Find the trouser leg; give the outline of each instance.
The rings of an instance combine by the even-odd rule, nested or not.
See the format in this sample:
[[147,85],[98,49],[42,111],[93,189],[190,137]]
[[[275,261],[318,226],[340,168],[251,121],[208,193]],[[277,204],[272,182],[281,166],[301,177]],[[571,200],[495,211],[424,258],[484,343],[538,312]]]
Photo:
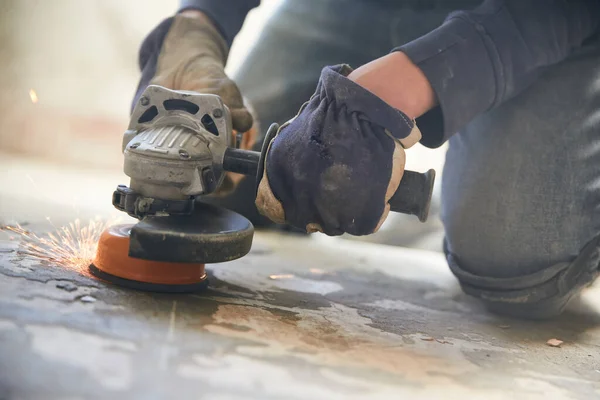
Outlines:
[[523,93],[494,110],[477,118],[450,140],[443,176],[442,193],[442,219],[446,233],[445,249],[450,267],[466,292],[481,299],[494,311],[517,316],[540,318],[559,314],[570,298],[598,275],[600,232],[600,89],[598,82],[600,54],[598,47],[588,47],[566,61],[547,70],[537,82]]

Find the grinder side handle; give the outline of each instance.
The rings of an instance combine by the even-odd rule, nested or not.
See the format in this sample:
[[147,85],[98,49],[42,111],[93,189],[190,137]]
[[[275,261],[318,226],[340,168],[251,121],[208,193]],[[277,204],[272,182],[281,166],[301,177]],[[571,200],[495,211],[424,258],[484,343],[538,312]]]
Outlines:
[[408,170],[405,170],[398,188],[392,197],[389,202],[391,211],[403,213],[417,216],[421,222],[425,222],[428,217],[435,178],[435,170],[431,169],[424,173],[420,173]]
[[261,157],[261,153],[256,151],[252,151],[228,147],[225,151],[223,161],[223,168],[225,171],[257,177]]

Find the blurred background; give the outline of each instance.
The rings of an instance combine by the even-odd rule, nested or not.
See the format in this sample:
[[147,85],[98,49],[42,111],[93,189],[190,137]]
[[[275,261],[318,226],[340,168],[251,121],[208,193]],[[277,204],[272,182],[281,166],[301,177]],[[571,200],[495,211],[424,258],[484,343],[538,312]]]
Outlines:
[[[145,35],[162,20],[176,12],[178,0],[85,0],[1,0],[0,17],[0,82],[2,89],[0,93],[0,141],[2,150],[82,166],[121,169],[120,145],[122,133],[128,122],[130,104],[139,76],[137,61],[138,48]],[[278,1],[268,0],[250,15],[243,33],[232,54],[228,69],[234,71],[246,52],[237,50],[248,49],[258,33],[263,21],[274,8]]]
[[[122,173],[121,136],[128,122],[130,104],[139,76],[137,61],[138,48],[145,35],[164,18],[175,13],[178,0],[51,0],[0,0],[0,154],[2,173],[0,177],[0,217],[4,223],[53,215],[62,210],[68,219],[71,209],[82,215],[115,213],[109,201],[116,184],[128,182]],[[427,225],[419,224],[414,217],[394,216],[376,236],[361,239],[413,247],[438,248],[441,240],[440,225],[437,217],[439,177],[431,220]],[[227,68],[233,76],[260,33],[262,26],[279,4],[279,0],[263,0],[261,6],[251,12],[233,46]],[[408,153],[408,168],[420,171],[435,168],[440,174],[445,149],[429,150],[419,146]],[[406,224],[413,226],[405,236]]]

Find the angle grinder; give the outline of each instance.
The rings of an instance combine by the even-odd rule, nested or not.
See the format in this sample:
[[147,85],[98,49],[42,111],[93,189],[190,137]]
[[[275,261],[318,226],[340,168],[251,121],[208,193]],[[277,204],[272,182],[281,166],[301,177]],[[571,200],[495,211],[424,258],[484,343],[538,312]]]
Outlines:
[[[135,225],[119,225],[107,229],[100,238],[96,257],[89,269],[94,276],[115,284],[141,290],[165,292],[191,292],[207,287],[204,264],[230,261],[242,257],[250,251],[254,230],[250,221],[238,213],[202,202],[202,197],[214,193],[222,182],[227,171],[255,177],[257,187],[262,177],[267,146],[278,130],[278,124],[272,124],[266,134],[261,152],[240,149],[232,128],[231,117],[228,109],[219,96],[185,91],[175,91],[160,86],[152,85],[147,87],[133,110],[129,125],[123,137],[124,173],[131,178],[129,187],[120,184],[113,194],[112,203],[118,209],[139,220]],[[398,190],[390,201],[391,211],[415,215],[422,221],[427,219],[435,175],[434,169],[424,173],[405,171]]]

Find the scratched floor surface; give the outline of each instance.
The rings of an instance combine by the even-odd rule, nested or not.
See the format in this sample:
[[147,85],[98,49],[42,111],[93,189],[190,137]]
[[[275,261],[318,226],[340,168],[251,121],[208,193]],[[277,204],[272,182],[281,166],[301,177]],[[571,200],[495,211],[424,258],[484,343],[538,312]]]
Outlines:
[[[587,399],[600,398],[600,286],[589,288],[564,316],[555,321],[539,323],[502,319],[487,313],[477,302],[462,294],[440,253],[316,236],[310,238],[258,232],[250,255],[233,262],[210,266],[211,289],[200,295],[160,295],[121,289],[50,263],[42,263],[18,252],[19,240],[3,233],[0,242],[0,399],[124,398],[129,399],[195,398],[226,399],[303,399],[476,398]],[[101,193],[111,190],[119,176],[89,171],[70,172],[38,163],[11,159],[13,174],[0,177],[0,218],[3,224],[26,223],[28,229],[41,232],[51,229],[45,217],[60,226],[77,215],[84,219],[96,214],[107,216],[112,213]],[[551,337],[565,341],[559,349],[545,344]]]

